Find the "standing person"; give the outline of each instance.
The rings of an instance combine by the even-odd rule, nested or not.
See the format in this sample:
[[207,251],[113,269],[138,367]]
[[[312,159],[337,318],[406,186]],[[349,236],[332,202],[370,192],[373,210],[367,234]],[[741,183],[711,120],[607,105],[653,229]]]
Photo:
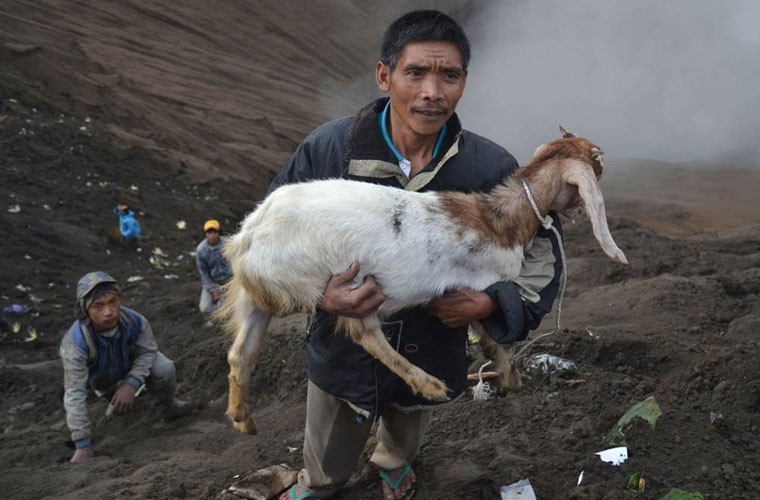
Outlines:
[[86,403],[88,390],[92,389],[98,397],[108,397],[115,412],[124,413],[132,408],[136,391],[145,384],[162,418],[167,420],[189,415],[193,409],[192,403],[175,398],[176,374],[174,363],[159,351],[151,326],[145,317],[122,305],[121,290],[114,278],[101,270],[84,275],[77,284],[76,320],[64,335],[60,345],[60,350],[64,371],[64,404],[67,422],[76,450],[71,459],[73,463],[85,461],[94,456],[91,438],[91,426]]
[[[270,192],[283,184],[338,177],[416,191],[490,191],[518,167],[517,160],[502,147],[462,128],[455,110],[465,88],[470,52],[469,40],[457,22],[439,11],[425,10],[408,13],[392,23],[383,36],[375,73],[377,85],[388,97],[371,102],[354,116],[323,124],[304,139],[271,185]],[[281,499],[330,498],[348,481],[365,446],[374,420],[378,421],[377,444],[369,460],[378,468],[383,499],[407,498],[414,492],[415,474],[411,467],[429,424],[434,403],[415,396],[406,384],[344,335],[332,335],[336,315],[360,318],[377,309],[385,299],[382,290],[370,275],[357,288],[350,283],[360,270],[356,262],[347,272],[331,277],[318,308],[309,320],[305,350],[305,367],[308,379],[305,435],[303,452],[304,468],[298,473],[298,482],[281,495]],[[484,291],[451,290],[423,307],[403,311],[388,319],[383,328],[389,342],[411,362],[447,383],[454,399],[466,389],[467,364],[466,349],[468,323],[480,320],[497,343],[510,343],[525,338],[551,308],[557,292],[561,270],[559,248],[552,232],[542,228],[525,256],[520,278],[512,282],[495,283]]]
[[233,275],[229,263],[222,253],[228,238],[221,235],[221,225],[216,219],[209,219],[204,224],[205,239],[198,244],[196,251],[196,262],[202,283],[202,288],[199,303],[199,308],[202,313],[209,314],[215,310],[222,293],[222,286],[230,280]]

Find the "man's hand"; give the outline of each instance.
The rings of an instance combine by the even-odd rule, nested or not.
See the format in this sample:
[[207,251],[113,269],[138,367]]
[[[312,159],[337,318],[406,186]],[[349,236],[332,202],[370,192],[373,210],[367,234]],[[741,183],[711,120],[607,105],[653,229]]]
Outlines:
[[470,323],[486,318],[496,310],[497,304],[488,294],[467,289],[458,291],[448,292],[430,302],[424,307],[429,314],[437,316],[443,324],[452,328],[458,328],[466,326]]
[[221,289],[217,288],[213,290],[210,293],[213,302],[217,302],[220,299],[221,295]]
[[88,448],[77,449],[73,455],[70,461],[72,463],[76,463],[83,462],[87,461],[93,457],[94,457],[94,452],[91,447],[86,447]]
[[353,318],[363,318],[377,310],[385,300],[383,292],[372,276],[365,276],[363,283],[354,289],[351,284],[352,280],[358,275],[360,268],[359,263],[354,262],[347,271],[333,276],[328,282],[319,306],[323,310],[332,314]]
[[114,394],[111,400],[111,403],[116,411],[120,413],[125,413],[131,409],[135,399],[135,393],[136,391],[131,385],[124,383]]

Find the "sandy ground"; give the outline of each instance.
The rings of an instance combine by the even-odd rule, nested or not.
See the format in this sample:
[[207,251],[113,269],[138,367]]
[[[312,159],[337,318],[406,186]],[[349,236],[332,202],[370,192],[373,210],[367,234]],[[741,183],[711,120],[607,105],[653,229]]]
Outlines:
[[[76,16],[64,10],[23,10],[26,2],[12,0],[0,9],[13,50],[2,47],[0,142],[3,155],[0,188],[0,306],[33,305],[33,312],[6,315],[0,340],[0,490],[5,499],[157,498],[235,498],[224,490],[256,469],[279,463],[300,467],[305,393],[301,348],[303,317],[279,320],[251,385],[260,435],[239,435],[225,418],[227,341],[216,328],[207,328],[196,307],[200,287],[191,253],[202,236],[197,229],[210,213],[231,230],[249,209],[278,163],[304,132],[331,112],[325,109],[299,115],[297,124],[283,117],[302,111],[303,101],[286,102],[293,75],[261,80],[268,90],[253,107],[239,95],[227,111],[211,108],[197,93],[220,96],[230,89],[214,89],[201,76],[212,69],[238,74],[235,45],[247,37],[224,39],[212,28],[205,38],[182,9],[160,15],[144,1]],[[534,344],[525,355],[548,353],[575,362],[579,370],[574,379],[530,376],[521,392],[483,402],[464,397],[440,409],[415,465],[421,499],[496,499],[500,486],[528,478],[540,499],[659,499],[674,487],[716,499],[760,498],[760,366],[757,333],[760,328],[760,174],[732,165],[703,167],[610,159],[603,183],[612,234],[632,264],[619,268],[602,256],[585,221],[566,229],[569,281],[562,312],[562,332]],[[56,346],[71,321],[76,278],[94,268],[106,269],[124,283],[127,304],[148,316],[162,350],[177,362],[181,395],[198,401],[201,407],[193,417],[165,424],[142,395],[133,413],[101,423],[95,430],[96,459],[77,467],[67,462],[72,453],[60,400],[62,377]],[[193,53],[195,65],[179,66],[150,87],[150,71],[121,74],[117,84],[107,59],[131,69],[137,53],[146,69],[162,50],[184,50],[179,43],[160,45],[149,26],[160,22],[188,40],[203,39],[233,60]],[[652,429],[639,418],[626,431],[629,459],[619,467],[603,463],[593,454],[607,447],[602,440],[631,406],[653,395],[663,413]],[[106,232],[117,223],[111,209],[120,200],[139,208],[145,235],[140,252],[106,246]],[[301,21],[273,3],[261,3],[273,12],[248,32],[280,44],[265,50],[282,51],[296,42],[286,33]],[[377,477],[364,457],[340,499],[378,498]],[[92,33],[119,35],[118,18],[137,14],[144,16],[144,38],[96,45]],[[626,487],[633,473],[646,479],[646,490],[635,494]],[[267,132],[281,138],[269,152],[249,151],[250,142],[273,145]],[[204,115],[204,131],[195,130],[184,112]],[[86,75],[99,74],[88,94],[78,94]],[[245,144],[236,160],[215,161],[235,149],[236,140]],[[89,408],[95,419],[105,411],[105,402],[92,399]],[[239,121],[250,120],[249,141],[240,139]],[[353,6],[359,27],[373,13]],[[258,108],[271,126],[243,114]],[[552,330],[555,315],[550,315],[535,334]],[[55,29],[44,23],[54,14],[62,19]],[[476,349],[472,350],[473,370],[483,362]],[[73,76],[80,79],[75,91],[67,86]],[[23,44],[43,47],[24,53]],[[347,82],[358,72],[345,68]],[[213,15],[202,22],[213,27]]]

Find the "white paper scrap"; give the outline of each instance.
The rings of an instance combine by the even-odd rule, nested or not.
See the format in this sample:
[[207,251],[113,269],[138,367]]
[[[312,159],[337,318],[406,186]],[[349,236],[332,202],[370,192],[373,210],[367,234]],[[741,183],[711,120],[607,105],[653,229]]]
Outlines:
[[520,481],[507,486],[502,486],[500,490],[501,500],[536,500],[536,496],[528,479],[524,479]]
[[610,463],[613,465],[619,465],[626,461],[628,457],[627,447],[618,447],[612,448],[595,453],[597,455],[601,458],[602,461]]

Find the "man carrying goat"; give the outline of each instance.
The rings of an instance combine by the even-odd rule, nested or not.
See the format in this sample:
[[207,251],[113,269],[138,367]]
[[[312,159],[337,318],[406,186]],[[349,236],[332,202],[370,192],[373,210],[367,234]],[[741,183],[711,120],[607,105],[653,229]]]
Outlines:
[[[414,191],[487,192],[518,168],[517,160],[502,147],[462,128],[455,111],[465,87],[471,50],[466,35],[455,21],[441,12],[428,10],[408,13],[394,22],[384,34],[375,74],[379,89],[389,96],[369,104],[352,117],[330,122],[316,129],[298,147],[269,188],[270,193],[282,185],[318,179],[343,178]],[[296,484],[283,494],[282,499],[329,498],[347,482],[364,448],[375,419],[379,419],[377,443],[370,460],[379,470],[384,499],[408,498],[414,490],[415,475],[411,467],[431,418],[434,402],[414,394],[407,385],[363,349],[343,335],[333,335],[337,317],[362,318],[378,309],[385,300],[382,288],[368,275],[358,288],[351,283],[361,270],[356,262],[346,272],[332,277],[308,325],[305,368],[309,379],[303,468]],[[524,260],[519,280],[494,283],[484,291],[451,290],[424,306],[395,313],[382,327],[390,344],[414,364],[446,383],[452,400],[465,390],[468,364],[465,351],[468,324],[480,320],[491,337],[501,344],[522,340],[551,308],[558,289],[561,270],[558,243],[550,230],[540,229]]]

